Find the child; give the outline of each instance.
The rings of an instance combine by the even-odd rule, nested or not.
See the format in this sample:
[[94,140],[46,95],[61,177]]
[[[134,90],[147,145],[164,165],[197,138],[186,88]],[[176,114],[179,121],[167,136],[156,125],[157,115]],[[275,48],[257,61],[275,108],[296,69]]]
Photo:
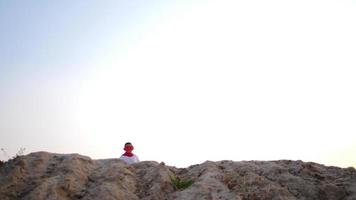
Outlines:
[[129,164],[135,163],[139,162],[139,161],[138,157],[134,154],[132,152],[134,148],[132,144],[130,142],[126,142],[124,147],[125,153],[119,158]]

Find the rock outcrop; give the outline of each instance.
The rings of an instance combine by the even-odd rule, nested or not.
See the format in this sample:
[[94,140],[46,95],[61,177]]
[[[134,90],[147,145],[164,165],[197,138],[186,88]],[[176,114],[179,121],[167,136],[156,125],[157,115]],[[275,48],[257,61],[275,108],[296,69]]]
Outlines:
[[55,154],[43,152],[39,152],[18,157],[3,164],[0,168],[0,200],[22,199],[26,200],[53,199],[100,199],[104,200],[119,199],[125,200],[148,199],[158,200],[163,199],[175,199],[194,200],[205,199],[209,200],[218,199],[260,199],[310,199],[335,200],[339,199],[350,200],[356,200],[356,170],[352,168],[327,167],[316,163],[307,163],[300,161],[281,160],[277,161],[246,161],[236,162],[232,161],[206,162],[186,168],[179,168],[167,166],[163,163],[158,163],[151,160],[129,165],[118,159],[93,160],[88,157],[75,154]]

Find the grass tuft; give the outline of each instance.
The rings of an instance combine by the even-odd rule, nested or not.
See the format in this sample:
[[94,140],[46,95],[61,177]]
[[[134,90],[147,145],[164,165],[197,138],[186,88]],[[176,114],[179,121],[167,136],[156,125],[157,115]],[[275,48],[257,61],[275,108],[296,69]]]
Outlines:
[[176,176],[172,176],[174,177],[170,177],[171,181],[171,183],[176,190],[183,190],[191,186],[194,182],[193,180],[187,179],[182,179]]

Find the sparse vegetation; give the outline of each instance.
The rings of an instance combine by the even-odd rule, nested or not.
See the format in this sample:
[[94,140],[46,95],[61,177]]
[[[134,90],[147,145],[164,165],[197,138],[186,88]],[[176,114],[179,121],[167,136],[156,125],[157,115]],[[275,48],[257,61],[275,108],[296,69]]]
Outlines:
[[193,180],[187,179],[182,179],[177,176],[172,176],[174,177],[170,177],[171,181],[171,183],[176,190],[183,190],[191,186],[194,182]]
[[17,166],[18,166],[23,169],[26,165],[26,163],[24,159],[23,160],[25,150],[26,150],[25,148],[21,148],[17,151],[15,155],[11,156],[9,156],[7,152],[4,148],[0,148],[1,151],[3,155],[4,160],[0,160],[0,169],[2,170],[7,168],[8,169],[13,168]]
[[14,157],[15,158],[22,156],[23,156],[26,149],[27,148],[20,148]]
[[[23,148],[21,147],[14,156],[10,157],[4,148],[1,148],[1,150],[4,156],[7,160],[12,160],[24,155],[24,153],[26,149],[27,148]],[[7,161],[1,161],[2,163],[1,165],[5,163]]]

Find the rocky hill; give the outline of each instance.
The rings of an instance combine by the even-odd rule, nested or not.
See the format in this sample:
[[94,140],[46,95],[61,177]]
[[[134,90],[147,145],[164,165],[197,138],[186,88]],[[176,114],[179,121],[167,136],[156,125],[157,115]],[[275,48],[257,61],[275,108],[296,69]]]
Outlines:
[[356,170],[352,168],[327,167],[319,164],[285,160],[277,161],[246,161],[236,162],[232,161],[206,162],[186,168],[176,168],[152,161],[146,161],[130,165],[116,159],[93,160],[88,157],[75,154],[55,154],[43,152],[37,152],[11,160],[0,166],[0,200],[25,199],[54,199],[101,199],[105,200],[116,199],[128,200],[143,199],[175,199],[194,200],[205,199],[209,200],[222,199],[228,200],[233,199],[312,199],[333,200],[342,199],[347,200],[356,199]]

